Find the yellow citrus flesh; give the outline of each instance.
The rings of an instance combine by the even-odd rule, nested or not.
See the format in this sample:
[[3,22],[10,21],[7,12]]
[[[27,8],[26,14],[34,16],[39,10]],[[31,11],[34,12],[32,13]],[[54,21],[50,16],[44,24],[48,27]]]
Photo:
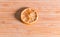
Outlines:
[[24,23],[29,24],[30,24],[34,23],[37,19],[37,13],[34,9],[30,8],[26,8],[28,9],[23,10],[21,14],[21,19]]

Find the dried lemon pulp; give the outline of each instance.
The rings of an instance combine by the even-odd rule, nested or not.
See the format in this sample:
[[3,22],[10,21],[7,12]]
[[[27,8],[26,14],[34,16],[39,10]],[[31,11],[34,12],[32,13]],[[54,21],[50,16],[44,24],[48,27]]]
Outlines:
[[37,13],[34,9],[30,8],[27,8],[21,12],[21,19],[24,23],[29,24],[30,24],[34,23],[37,19]]

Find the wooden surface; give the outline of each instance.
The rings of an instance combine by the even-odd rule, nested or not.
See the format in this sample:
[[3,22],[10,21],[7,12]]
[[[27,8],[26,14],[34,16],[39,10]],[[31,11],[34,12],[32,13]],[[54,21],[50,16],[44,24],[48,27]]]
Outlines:
[[[60,37],[60,0],[29,0],[31,1],[27,0],[0,0],[0,37]],[[32,25],[26,25],[21,22],[15,18],[15,14],[18,9],[22,7],[30,7],[37,8],[38,9],[38,13],[37,11],[39,17],[36,23]]]

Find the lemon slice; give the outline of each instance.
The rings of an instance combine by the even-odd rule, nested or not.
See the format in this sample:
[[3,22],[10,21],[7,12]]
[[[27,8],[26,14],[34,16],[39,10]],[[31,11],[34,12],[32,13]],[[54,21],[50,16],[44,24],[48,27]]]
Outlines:
[[24,23],[29,24],[35,23],[38,17],[37,16],[37,11],[36,13],[35,9],[31,8],[28,8],[24,9],[21,13],[21,19]]

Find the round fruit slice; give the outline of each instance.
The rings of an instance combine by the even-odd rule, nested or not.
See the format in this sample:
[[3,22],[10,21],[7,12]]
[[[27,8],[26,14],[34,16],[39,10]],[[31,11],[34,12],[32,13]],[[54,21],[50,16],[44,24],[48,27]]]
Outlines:
[[27,8],[21,12],[21,19],[24,23],[29,24],[35,23],[35,22],[37,19],[37,13],[34,9],[30,8]]

